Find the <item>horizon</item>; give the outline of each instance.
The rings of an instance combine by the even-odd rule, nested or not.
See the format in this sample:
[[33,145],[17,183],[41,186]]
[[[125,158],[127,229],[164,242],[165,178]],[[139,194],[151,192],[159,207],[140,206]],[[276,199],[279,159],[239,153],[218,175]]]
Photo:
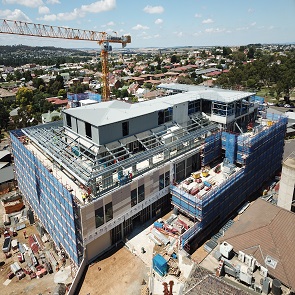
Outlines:
[[[239,46],[236,44],[288,44],[294,42],[295,23],[293,17],[295,10],[295,0],[286,0],[283,4],[273,0],[269,1],[265,0],[257,1],[251,0],[238,2],[234,0],[222,1],[188,0],[184,3],[177,1],[152,0],[144,1],[129,0],[127,5],[123,0],[77,1],[72,2],[63,0],[2,0],[2,9],[0,9],[0,18],[4,19],[24,21],[32,23],[63,27],[76,28],[84,30],[104,31],[111,35],[123,35],[130,34],[133,42],[127,46],[133,48],[142,48],[153,47],[162,48],[191,46],[196,47]],[[12,45],[18,43],[35,46],[52,46],[66,48],[89,48],[89,41],[79,41],[82,45],[78,45],[76,40],[68,40],[0,34],[0,43],[6,45]]]

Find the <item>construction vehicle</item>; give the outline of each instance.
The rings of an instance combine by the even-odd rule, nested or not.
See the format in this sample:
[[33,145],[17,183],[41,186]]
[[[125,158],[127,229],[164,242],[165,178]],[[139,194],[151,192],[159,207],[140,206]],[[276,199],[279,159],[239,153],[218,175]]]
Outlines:
[[118,43],[122,44],[123,49],[128,43],[131,43],[131,35],[119,36],[112,36],[104,32],[69,28],[65,27],[36,24],[22,21],[8,20],[4,19],[0,19],[0,33],[7,34],[12,34],[28,36],[63,39],[75,40],[84,41],[96,41],[101,47],[102,76],[102,87],[103,85],[102,100],[104,101],[108,101],[110,97],[109,77],[108,66],[108,54],[112,49],[111,43]]

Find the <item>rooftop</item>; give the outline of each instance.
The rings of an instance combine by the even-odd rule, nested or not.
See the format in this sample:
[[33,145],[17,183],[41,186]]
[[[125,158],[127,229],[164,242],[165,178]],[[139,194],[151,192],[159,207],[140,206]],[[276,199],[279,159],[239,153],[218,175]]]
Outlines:
[[[111,124],[120,121],[127,120],[131,118],[138,117],[154,112],[172,107],[177,104],[183,103],[187,101],[191,101],[199,99],[204,99],[212,101],[218,101],[228,103],[246,98],[255,94],[255,93],[236,91],[189,85],[175,84],[160,84],[159,88],[169,89],[183,91],[184,93],[175,94],[170,96],[160,97],[155,100],[142,102],[134,104],[130,104],[125,102],[116,100],[105,102],[102,104],[97,104],[64,110],[65,113],[87,122],[95,126],[101,126]],[[87,118],[85,118],[85,111],[87,111]]]
[[[225,233],[224,237],[220,238],[220,242],[226,241],[233,246],[235,252],[243,251],[244,253],[253,255],[261,265],[267,268],[270,275],[280,280],[282,283],[295,289],[295,274],[294,270],[295,258],[294,246],[295,236],[294,223],[295,225],[295,214],[287,210],[281,208],[261,199],[259,199],[249,207],[240,217],[239,221],[235,222],[231,228]],[[268,260],[275,261],[272,265]]]
[[[106,145],[100,146],[81,136],[73,133],[62,126],[62,122],[56,122],[24,129],[23,134],[31,140],[26,143],[28,149],[30,149],[44,164],[63,184],[70,191],[81,201],[82,192],[81,187],[85,189],[91,181],[95,180],[97,185],[98,193],[93,192],[93,197],[99,197],[113,189],[117,188],[121,185],[119,172],[122,171],[124,179],[132,170],[133,178],[157,166],[162,165],[172,158],[188,152],[193,148],[201,148],[203,142],[206,135],[211,132],[218,130],[218,126],[201,117],[193,118],[193,123],[185,127],[173,124],[160,126],[158,128],[137,134]],[[138,141],[144,148],[145,150],[133,152],[129,151],[128,143]],[[173,135],[174,141],[165,139]],[[136,166],[136,172],[131,168]],[[150,159],[152,159],[152,165],[150,165]],[[62,172],[59,166],[63,167]],[[104,181],[107,177],[108,181]],[[23,136],[19,134],[16,136]]]

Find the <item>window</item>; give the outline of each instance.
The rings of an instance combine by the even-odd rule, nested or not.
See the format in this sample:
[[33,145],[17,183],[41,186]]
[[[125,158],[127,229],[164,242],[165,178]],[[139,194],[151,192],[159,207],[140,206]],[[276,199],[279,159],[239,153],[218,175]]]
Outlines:
[[158,125],[160,125],[170,121],[172,121],[173,115],[173,109],[174,108],[170,107],[164,110],[159,111],[158,114]]
[[164,187],[164,174],[161,174],[159,177],[159,190],[162,190]]
[[137,189],[135,189],[131,191],[131,207],[135,206],[137,203]]
[[142,202],[145,198],[144,191],[144,184],[139,187],[138,188],[138,203]]
[[123,122],[122,125],[122,132],[123,136],[128,136],[129,134],[129,122],[127,121],[128,122]]
[[109,203],[105,205],[105,210],[106,222],[111,221],[109,220],[113,219],[113,215],[112,202]]
[[200,100],[197,100],[193,101],[189,101],[188,106],[188,115],[195,113],[199,111],[200,111]]
[[69,128],[72,128],[71,120],[71,116],[68,114],[66,114],[66,123]]
[[97,228],[104,224],[104,220],[103,207],[96,209],[95,212],[95,218],[96,228]]
[[165,187],[169,186],[170,182],[170,171],[167,171],[165,174]]
[[160,125],[164,123],[164,111],[159,111],[158,114],[158,125]]
[[85,129],[86,135],[88,138],[92,138],[92,134],[91,125],[90,123],[85,122]]

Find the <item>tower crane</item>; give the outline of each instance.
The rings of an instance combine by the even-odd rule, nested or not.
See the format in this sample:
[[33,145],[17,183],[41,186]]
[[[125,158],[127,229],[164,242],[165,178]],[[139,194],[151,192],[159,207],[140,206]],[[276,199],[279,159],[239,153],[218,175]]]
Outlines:
[[111,36],[105,32],[101,32],[88,30],[76,29],[65,27],[45,25],[13,20],[0,19],[0,33],[7,34],[12,34],[28,36],[51,38],[64,39],[74,40],[89,41],[96,41],[101,47],[102,76],[102,82],[103,90],[102,97],[103,101],[109,100],[110,94],[109,82],[108,61],[108,54],[112,49],[111,43],[118,43],[122,44],[123,49],[128,43],[131,43],[131,35],[117,36]]

